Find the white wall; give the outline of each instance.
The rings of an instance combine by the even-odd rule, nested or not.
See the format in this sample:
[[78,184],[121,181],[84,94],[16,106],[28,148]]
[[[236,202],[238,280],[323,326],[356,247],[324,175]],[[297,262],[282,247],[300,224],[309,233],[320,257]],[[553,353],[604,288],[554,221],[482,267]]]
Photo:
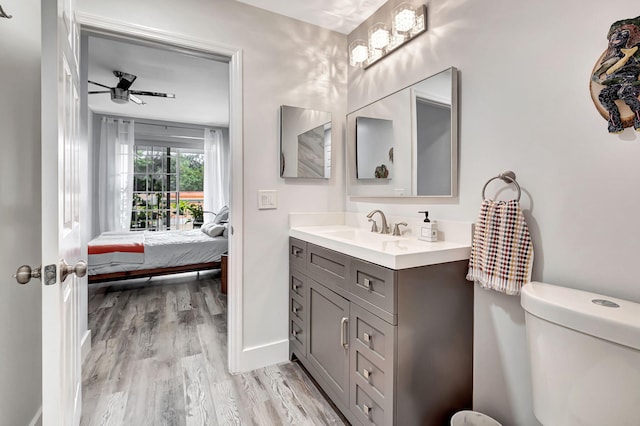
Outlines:
[[[267,359],[261,353],[271,353],[271,348],[286,358],[288,343],[287,315],[288,233],[288,212],[293,211],[342,211],[345,204],[343,158],[341,154],[334,156],[332,179],[311,182],[279,179],[279,155],[278,110],[280,105],[300,105],[331,112],[336,122],[332,130],[334,153],[343,153],[341,117],[346,114],[346,36],[230,0],[204,1],[141,0],[134,2],[126,0],[78,0],[77,9],[82,12],[237,47],[243,49],[244,193],[244,229],[237,229],[244,241],[244,302],[244,330],[242,338],[244,348],[264,347],[255,351],[254,359]],[[278,189],[278,209],[257,211],[257,193],[259,189]]]
[[[449,201],[347,199],[347,211],[367,213],[373,206],[382,207],[384,212],[408,217],[427,207],[433,218],[475,221],[481,199],[481,189],[487,179],[507,169],[514,170],[523,189],[521,202],[532,234],[535,251],[533,279],[640,301],[640,293],[635,266],[640,248],[640,231],[637,225],[640,208],[640,134],[628,129],[620,135],[610,135],[589,96],[589,74],[607,45],[606,35],[613,21],[638,16],[637,0],[613,0],[604,8],[594,0],[515,2],[506,0],[470,1],[431,0],[428,7],[428,32],[367,70],[349,68],[348,111],[352,110],[453,65],[460,69],[460,174],[459,197]],[[474,405],[505,424],[536,425],[531,409],[523,314],[518,298],[476,290],[475,317],[476,331]],[[492,194],[502,186],[492,183],[487,192]]]
[[41,264],[41,236],[40,109],[40,59],[41,55],[40,24],[40,0],[8,0],[1,3],[12,19],[0,19],[0,94],[0,144],[2,151],[0,158],[0,209],[2,216],[0,223],[0,341],[0,425],[26,425],[33,420],[41,404],[41,281],[36,279],[25,285],[18,285],[12,275],[21,264],[37,267]]

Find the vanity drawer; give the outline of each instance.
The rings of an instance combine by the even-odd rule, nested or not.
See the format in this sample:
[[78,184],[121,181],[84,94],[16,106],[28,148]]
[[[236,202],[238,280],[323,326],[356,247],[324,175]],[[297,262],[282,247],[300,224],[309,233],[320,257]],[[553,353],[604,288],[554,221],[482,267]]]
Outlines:
[[387,375],[384,369],[379,367],[376,362],[373,361],[375,358],[354,347],[352,351],[351,365],[352,371],[351,377],[352,385],[358,384],[367,390],[372,397],[378,397],[378,403],[382,404],[385,398],[389,398],[393,390],[392,369]]
[[306,323],[305,319],[306,311],[304,304],[298,299],[293,295],[290,299],[290,317],[298,320],[302,324]]
[[363,425],[370,425],[385,426],[393,424],[393,406],[387,406],[378,404],[371,396],[364,387],[357,384],[355,384],[353,388],[353,393],[351,397],[350,411],[358,418]]
[[306,284],[304,276],[300,274],[301,273],[291,267],[289,278],[290,283],[289,286],[289,292],[291,297],[295,297],[299,299],[304,305],[306,296]]
[[[378,368],[388,374],[392,374],[396,340],[396,327],[390,324],[355,304],[351,302],[350,313],[350,346],[353,353],[360,351],[371,362],[375,363]],[[356,365],[355,359],[353,359],[353,369]]]
[[321,247],[312,244],[308,244],[307,251],[307,273],[317,281],[333,290],[335,286],[344,290],[349,269],[350,258],[343,254]]
[[306,335],[305,328],[295,317],[290,317],[289,322],[289,337],[290,343],[295,350],[299,351],[299,354],[306,357],[307,353],[307,339]]
[[290,238],[289,245],[289,254],[290,266],[298,269],[304,271],[306,268],[306,262],[307,242],[299,240],[294,238]]
[[395,271],[381,266],[355,259],[353,259],[350,266],[348,290],[358,298],[365,302],[365,306],[369,304],[395,316],[397,310],[396,305],[396,288]]

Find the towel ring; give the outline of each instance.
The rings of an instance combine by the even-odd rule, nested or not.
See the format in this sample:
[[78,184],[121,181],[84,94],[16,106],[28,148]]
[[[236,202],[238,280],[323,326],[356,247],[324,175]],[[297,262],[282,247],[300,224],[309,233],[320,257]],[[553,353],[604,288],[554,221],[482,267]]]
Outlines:
[[506,171],[497,176],[494,177],[488,180],[483,187],[482,192],[482,199],[486,201],[485,192],[486,188],[490,182],[496,179],[502,179],[506,184],[513,183],[516,188],[518,193],[517,198],[518,203],[521,197],[521,190],[520,186],[517,182],[515,173],[512,171]]

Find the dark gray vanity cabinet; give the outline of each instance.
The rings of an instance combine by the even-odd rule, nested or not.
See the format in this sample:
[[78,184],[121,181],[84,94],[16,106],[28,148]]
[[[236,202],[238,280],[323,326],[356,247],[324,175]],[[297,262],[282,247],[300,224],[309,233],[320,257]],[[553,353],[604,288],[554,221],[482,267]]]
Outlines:
[[456,411],[471,408],[472,396],[473,285],[465,280],[467,260],[400,270],[389,269],[296,239],[290,238],[290,354],[300,361],[350,422],[355,425],[445,425]]

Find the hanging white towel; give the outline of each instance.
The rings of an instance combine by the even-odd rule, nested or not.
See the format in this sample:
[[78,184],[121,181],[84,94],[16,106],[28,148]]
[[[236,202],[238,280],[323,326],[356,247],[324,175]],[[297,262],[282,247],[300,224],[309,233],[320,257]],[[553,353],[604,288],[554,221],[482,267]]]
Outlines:
[[504,201],[484,200],[481,205],[480,213],[475,227],[470,258],[467,280],[476,281],[484,288],[488,288],[511,295],[519,295],[521,287],[526,283],[530,282],[534,252],[529,231],[518,200]]

